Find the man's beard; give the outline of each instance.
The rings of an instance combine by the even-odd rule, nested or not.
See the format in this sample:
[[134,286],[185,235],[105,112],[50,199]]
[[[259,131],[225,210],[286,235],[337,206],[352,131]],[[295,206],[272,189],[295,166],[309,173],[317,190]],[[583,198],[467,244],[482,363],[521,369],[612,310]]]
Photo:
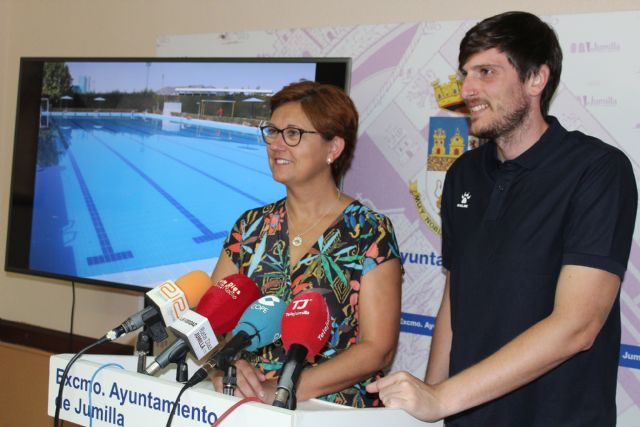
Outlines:
[[484,128],[474,129],[473,122],[471,125],[470,134],[479,138],[493,140],[501,136],[505,136],[511,133],[521,125],[529,112],[529,105],[523,97],[520,97],[520,101],[514,110],[499,118]]

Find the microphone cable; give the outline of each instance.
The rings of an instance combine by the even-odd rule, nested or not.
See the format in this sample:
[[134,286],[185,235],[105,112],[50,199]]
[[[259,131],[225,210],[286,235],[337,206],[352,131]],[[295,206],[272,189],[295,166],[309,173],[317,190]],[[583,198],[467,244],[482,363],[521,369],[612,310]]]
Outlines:
[[[72,297],[70,315],[70,324],[68,340],[68,352],[73,354],[74,340],[74,323],[75,305],[76,301],[75,286],[75,281],[73,280],[71,281],[72,289]],[[64,422],[61,422],[60,426],[64,426]]]
[[166,427],[170,427],[171,424],[177,408],[181,397],[184,392],[194,384],[187,383],[184,384],[184,385],[181,389],[174,403],[168,419],[167,422]]
[[[255,397],[245,397],[234,404],[225,411],[210,427],[215,427],[219,426],[222,421],[240,406],[247,403],[251,402],[264,403],[259,398]],[[165,427],[170,427],[175,411],[175,409],[182,393],[190,387],[186,386],[181,390],[175,403],[167,423]]]
[[[231,340],[223,344],[218,344],[222,347],[202,365],[189,379],[186,384],[191,387],[199,383],[208,377],[211,370],[216,369],[221,370],[224,374],[232,364],[237,355],[236,352],[231,352],[225,347]],[[254,334],[246,335],[247,339],[251,340],[260,334],[260,331],[256,331]],[[234,335],[231,339],[235,338]]]
[[[167,421],[166,427],[170,427],[179,402],[183,393],[191,387],[199,383],[207,377],[209,373],[209,371],[203,368],[199,368],[194,374],[182,387],[173,405],[171,412]],[[211,363],[211,369],[215,368],[219,368],[221,364],[224,365],[225,369],[231,366],[231,361],[235,356],[235,354],[228,354],[228,352],[224,352],[225,348],[224,345],[218,352],[207,361],[207,363]],[[253,334],[247,336],[250,340],[259,335],[259,331],[257,331]],[[219,355],[223,357],[221,361],[215,358]]]
[[74,324],[75,308],[76,298],[75,285],[75,281],[71,280],[72,288],[72,296],[71,307],[70,320],[69,343],[69,352],[73,354],[74,338]]
[[237,402],[228,409],[213,423],[211,427],[217,427],[223,420],[240,406],[250,402],[254,402],[263,403],[259,398],[255,397],[246,397]]
[[61,378],[57,396],[55,402],[56,407],[54,419],[54,427],[58,427],[60,419],[60,412],[62,404],[62,400],[64,384],[67,377],[70,369],[72,365],[76,362],[79,357],[93,348],[99,345],[106,343],[110,341],[105,335],[97,341],[93,343],[76,353],[72,358],[67,364]]
[[95,370],[89,382],[88,393],[88,397],[89,419],[89,427],[93,427],[93,407],[92,403],[93,385],[95,378],[100,371],[105,368],[110,367],[117,367],[124,370],[125,369],[122,365],[115,363],[108,363],[102,365]]

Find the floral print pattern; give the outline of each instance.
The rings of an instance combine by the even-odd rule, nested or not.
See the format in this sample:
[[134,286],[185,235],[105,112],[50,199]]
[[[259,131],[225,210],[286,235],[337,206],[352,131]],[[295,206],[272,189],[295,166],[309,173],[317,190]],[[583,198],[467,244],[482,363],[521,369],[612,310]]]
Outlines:
[[[358,301],[361,279],[366,273],[387,260],[401,258],[392,225],[389,219],[356,201],[352,202],[291,270],[289,258],[289,243],[285,204],[283,199],[272,204],[247,211],[237,220],[224,245],[226,252],[242,273],[256,282],[264,295],[275,295],[287,302],[302,292],[313,289],[325,297],[332,319],[332,333],[328,343],[316,357],[313,366],[331,358],[358,342]],[[368,394],[365,389],[366,384],[380,377],[383,372],[374,372],[368,379],[349,388],[320,398],[333,402],[355,407],[381,406],[377,396]],[[285,360],[285,352],[280,339],[275,343],[243,357],[262,369],[268,378],[275,378]]]

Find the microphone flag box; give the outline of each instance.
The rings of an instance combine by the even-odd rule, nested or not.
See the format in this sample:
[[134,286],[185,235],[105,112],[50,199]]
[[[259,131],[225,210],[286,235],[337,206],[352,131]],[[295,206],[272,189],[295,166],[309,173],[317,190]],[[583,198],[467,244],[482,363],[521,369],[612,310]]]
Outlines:
[[169,325],[182,317],[182,316],[189,308],[188,302],[185,293],[172,280],[168,280],[147,292],[146,296],[159,310],[165,325]]
[[182,339],[187,342],[196,359],[200,360],[218,344],[218,341],[208,319],[195,311],[189,310],[184,313],[182,317],[170,325],[170,328],[177,337]]

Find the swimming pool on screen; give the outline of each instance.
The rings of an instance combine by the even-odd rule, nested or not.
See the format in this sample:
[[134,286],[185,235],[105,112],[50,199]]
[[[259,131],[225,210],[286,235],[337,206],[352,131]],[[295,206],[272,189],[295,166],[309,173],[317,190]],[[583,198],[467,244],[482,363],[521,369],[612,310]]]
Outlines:
[[285,196],[284,187],[272,180],[266,156],[266,150],[257,128],[216,122],[137,113],[50,113],[41,118],[31,239],[30,268],[45,272],[148,287],[194,269],[212,270],[224,240],[233,223],[245,210],[271,202]]

